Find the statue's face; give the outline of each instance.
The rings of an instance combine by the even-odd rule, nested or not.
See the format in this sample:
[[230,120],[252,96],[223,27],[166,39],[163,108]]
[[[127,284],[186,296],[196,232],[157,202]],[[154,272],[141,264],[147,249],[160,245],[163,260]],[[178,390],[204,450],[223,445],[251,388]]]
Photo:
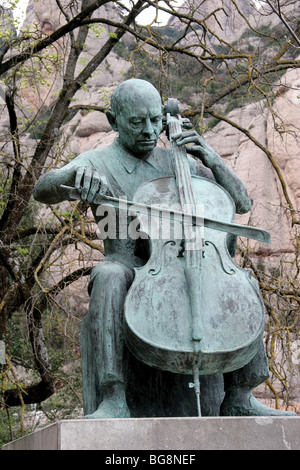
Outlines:
[[137,94],[126,102],[126,106],[122,106],[121,112],[116,117],[117,128],[121,144],[132,153],[139,158],[146,158],[155,147],[157,143],[162,127],[162,107],[159,95],[151,93],[147,93],[144,95]]

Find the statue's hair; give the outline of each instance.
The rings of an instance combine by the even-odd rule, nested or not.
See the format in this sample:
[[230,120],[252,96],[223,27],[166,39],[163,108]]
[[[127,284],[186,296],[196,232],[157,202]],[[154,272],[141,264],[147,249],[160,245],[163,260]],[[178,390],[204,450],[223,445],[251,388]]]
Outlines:
[[118,86],[112,95],[111,100],[111,110],[114,115],[118,114],[123,107],[128,103],[136,98],[136,96],[146,92],[149,93],[153,93],[153,95],[157,95],[157,97],[160,101],[160,95],[156,89],[151,83],[144,80],[138,79],[131,79],[123,82]]

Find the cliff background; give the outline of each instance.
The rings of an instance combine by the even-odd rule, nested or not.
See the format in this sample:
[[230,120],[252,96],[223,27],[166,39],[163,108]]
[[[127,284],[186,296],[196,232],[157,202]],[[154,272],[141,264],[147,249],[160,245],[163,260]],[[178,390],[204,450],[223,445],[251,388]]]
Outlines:
[[[257,10],[251,2],[224,0],[203,1],[190,0],[183,3],[164,25],[153,25],[152,29],[141,28],[144,40],[127,31],[106,57],[74,94],[62,125],[54,129],[56,140],[43,165],[45,169],[60,166],[84,151],[110,144],[116,137],[105,116],[111,93],[123,79],[134,77],[147,79],[157,86],[163,97],[173,96],[179,98],[183,113],[191,119],[196,128],[244,182],[253,204],[250,213],[236,217],[236,222],[264,228],[271,233],[272,245],[239,239],[236,262],[252,270],[260,283],[267,310],[265,342],[271,368],[271,381],[256,390],[256,396],[272,406],[299,410],[300,397],[299,378],[300,359],[298,274],[300,179],[299,158],[300,44],[294,41],[285,56],[281,55],[286,43],[287,25],[297,32],[300,2],[282,1],[281,17],[265,5]],[[37,281],[34,292],[49,290],[74,272],[81,272],[73,282],[65,282],[66,287],[52,295],[53,305],[47,304],[48,314],[43,321],[49,356],[55,363],[57,393],[42,404],[33,404],[40,410],[32,412],[33,427],[37,425],[36,417],[67,411],[58,390],[72,387],[78,400],[75,407],[70,405],[69,416],[81,416],[80,382],[80,351],[78,334],[80,322],[88,308],[87,282],[90,269],[104,257],[103,250],[90,214],[84,207],[67,204],[46,208],[30,200],[22,229],[42,226],[46,237],[48,229],[59,221],[81,227],[76,233],[77,238],[68,244],[63,238],[60,245],[55,245],[52,238],[34,268]],[[72,40],[66,35],[57,41],[41,60],[29,59],[15,80],[15,111],[19,125],[21,164],[20,173],[28,171],[66,79],[67,67]],[[59,4],[54,0],[30,0],[20,34],[36,34],[38,38],[50,36],[79,11],[79,3],[63,1]],[[103,18],[103,24],[95,23],[89,30],[74,70],[77,77],[116,31],[116,27],[124,18],[126,11],[115,2],[106,2],[92,14],[92,18]],[[13,347],[12,364],[17,376],[27,384],[31,379],[32,370],[26,330],[19,316],[14,316],[12,338],[17,338],[17,346]],[[11,133],[11,116],[4,102],[0,111],[0,139],[2,165],[8,169],[16,155]],[[18,263],[19,268],[25,265],[38,238],[34,237],[17,247],[14,239],[13,252],[23,257]],[[11,32],[11,38],[16,36],[9,10],[2,10],[2,26]],[[274,73],[263,73],[277,55]],[[65,346],[72,350],[73,357],[66,358],[63,352]],[[6,60],[15,54],[15,49],[4,50]],[[2,89],[9,89],[11,81],[5,78]],[[230,80],[235,84],[234,92],[222,93],[230,88]],[[159,146],[169,145],[163,134]],[[66,379],[70,371],[77,377],[72,381]],[[244,86],[244,74],[253,74]],[[9,175],[2,170],[2,179]],[[21,359],[24,355],[26,364]]]

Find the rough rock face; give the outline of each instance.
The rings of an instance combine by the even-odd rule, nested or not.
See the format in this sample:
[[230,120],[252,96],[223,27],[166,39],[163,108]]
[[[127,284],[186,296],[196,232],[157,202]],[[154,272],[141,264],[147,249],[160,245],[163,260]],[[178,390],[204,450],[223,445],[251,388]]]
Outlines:
[[[54,0],[40,0],[38,1],[30,0],[28,5],[26,17],[22,29],[35,27],[42,34],[48,35],[66,23],[66,18],[71,11],[72,17],[79,12],[81,2],[74,2],[73,7],[68,0],[61,1],[63,13],[58,7]],[[126,61],[112,52],[110,55],[92,75],[85,86],[88,90],[88,94],[82,90],[77,93],[74,99],[81,103],[100,105],[98,92],[103,88],[109,88],[116,85],[120,80],[122,73],[126,72],[130,66]],[[63,38],[56,43],[52,52],[57,54],[58,66],[42,72],[47,79],[48,84],[44,86],[40,85],[38,94],[33,90],[28,89],[24,91],[23,95],[36,110],[45,105],[48,106],[55,100],[57,91],[61,88],[64,68],[60,65],[61,61],[65,61],[70,46],[68,38]],[[85,65],[100,49],[114,30],[110,25],[100,26],[96,25],[90,28],[85,44],[84,50],[80,56],[75,72],[76,76],[83,69]],[[93,17],[107,18],[113,21],[120,21],[121,17],[118,8],[110,2],[100,7],[94,12]]]
[[[193,17],[201,21],[205,20],[205,23],[209,29],[212,29],[217,36],[228,41],[231,41],[236,38],[238,34],[241,34],[241,28],[244,28],[245,23],[237,12],[231,0],[187,0],[178,9],[179,13],[190,15],[192,11]],[[236,3],[242,14],[249,18],[249,16],[253,14],[253,8],[250,3],[243,0],[237,0]],[[168,25],[177,28],[182,26],[177,18],[174,17],[169,20]],[[215,14],[211,16],[211,12],[215,12]]]
[[[237,222],[260,227],[270,231],[272,239],[272,245],[250,242],[258,256],[271,254],[277,256],[287,253],[291,254],[295,252],[290,216],[280,182],[270,161],[265,153],[252,142],[242,133],[228,124],[221,122],[205,135],[206,139],[210,144],[227,162],[246,184],[250,197],[253,202],[252,210],[247,214],[235,217]],[[256,139],[270,151],[283,176],[287,186],[287,191],[293,203],[295,209],[299,210],[299,183],[300,179],[299,166],[299,148],[298,117],[300,101],[300,72],[295,69],[286,74],[280,83],[279,90],[274,104],[275,116],[261,108],[260,103],[251,104],[233,111],[229,114],[229,118],[251,132]],[[282,134],[280,125],[291,131]],[[274,127],[274,118],[278,126]]]
[[299,126],[300,87],[300,74],[299,70],[292,70],[285,74],[277,90],[277,96],[274,107],[275,116],[268,115],[267,126],[268,147],[282,171],[288,185],[289,195],[292,200],[296,210],[300,211],[300,166],[299,168],[300,158],[299,151],[300,147]]
[[[74,15],[80,13],[81,1],[71,2],[68,0],[61,0],[60,2],[62,9],[59,9],[56,2],[52,0],[37,0],[39,1],[30,0],[27,8],[25,21],[23,26],[35,24],[45,33],[50,34],[61,26],[66,23],[66,17],[70,14]],[[120,17],[117,6],[113,6],[111,2],[109,2],[98,9],[94,12],[93,17],[100,17],[109,18],[114,21],[118,21]],[[108,33],[114,30],[109,26],[107,26]]]

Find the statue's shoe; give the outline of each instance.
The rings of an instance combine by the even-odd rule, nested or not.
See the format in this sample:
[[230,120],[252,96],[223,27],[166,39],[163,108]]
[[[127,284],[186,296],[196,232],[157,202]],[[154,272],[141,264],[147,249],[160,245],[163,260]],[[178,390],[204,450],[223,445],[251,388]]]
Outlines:
[[90,414],[84,416],[83,419],[107,419],[126,418],[130,418],[130,412],[126,402],[123,401],[119,402],[111,399],[106,399],[101,402],[98,408],[94,413]]
[[272,416],[277,417],[292,416],[297,416],[296,412],[274,409],[262,404],[253,396],[251,391],[239,391],[235,390],[227,393],[221,406],[220,412],[220,416]]

